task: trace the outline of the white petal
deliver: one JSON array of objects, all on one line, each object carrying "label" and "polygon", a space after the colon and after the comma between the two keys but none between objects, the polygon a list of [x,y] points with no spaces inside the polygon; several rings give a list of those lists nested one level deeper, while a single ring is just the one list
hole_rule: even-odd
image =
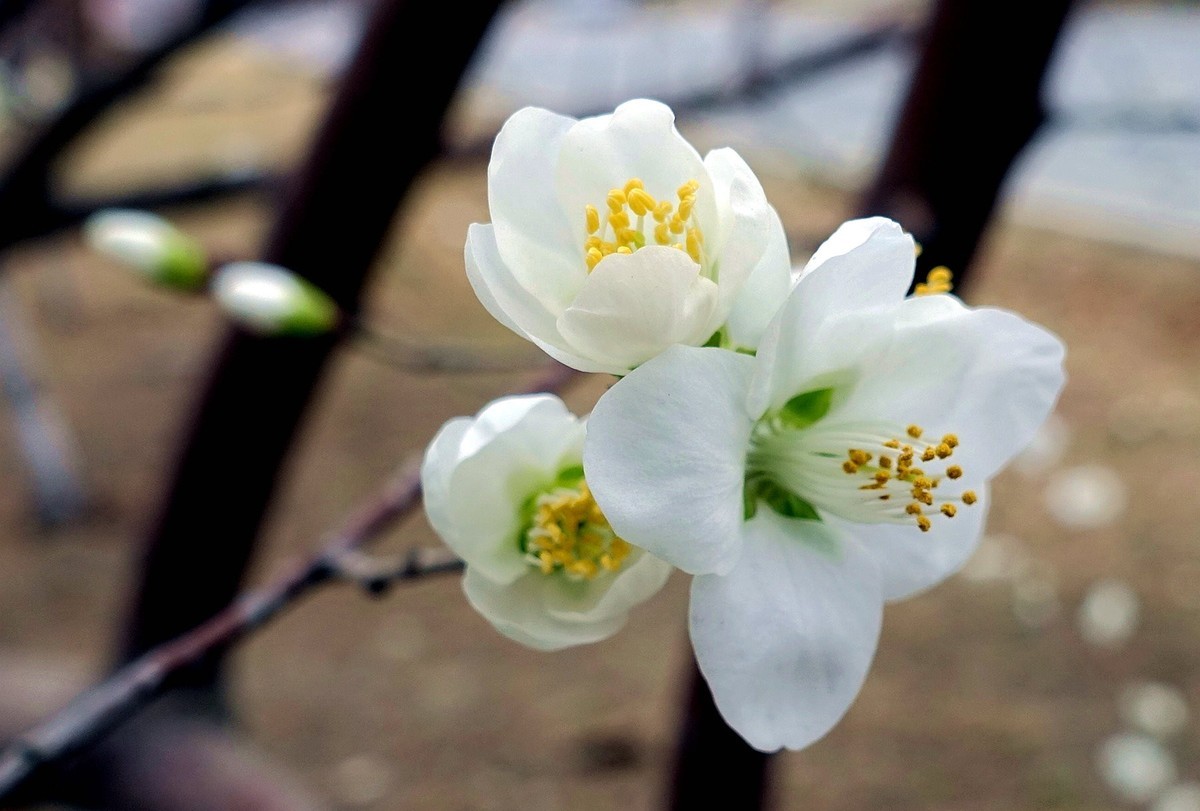
[{"label": "white petal", "polygon": [[974,478],[988,478],[1027,445],[1050,412],[1065,381],[1063,344],[1056,336],[1010,312],[991,308],[969,309],[952,296],[939,295],[907,299],[896,312],[892,338],[864,354],[861,364],[861,382],[850,394],[841,413],[847,419],[890,419],[900,424],[918,423],[932,435],[956,433],[961,443],[953,458]]},{"label": "white petal", "polygon": [[592,492],[614,530],[626,540],[691,573],[727,572],[740,556],[743,521],[744,462],[752,424],[742,405],[754,359],[728,351],[712,348],[674,347],[631,373],[601,397],[589,419],[584,456],[585,473]]},{"label": "white petal", "polygon": [[[881,231],[893,235],[903,232],[900,226],[892,220],[882,217],[871,217],[847,221],[837,228],[832,235],[823,242],[805,265],[803,274],[810,273],[828,260],[851,252],[857,249]],[[912,256],[915,260],[915,249]]]},{"label": "white petal", "polygon": [[593,360],[614,374],[622,374],[655,356],[673,344],[700,345],[707,341],[720,323],[716,313],[717,286],[699,275],[699,266],[683,251],[663,246],[649,246],[630,254],[611,254],[596,265],[574,301],[558,319],[557,328],[575,354]]},{"label": "white petal", "polygon": [[803,748],[826,734],[846,712],[862,685],[876,649],[882,614],[879,574],[873,560],[853,538],[839,536],[823,523],[784,518],[762,509],[746,526],[745,550],[736,568],[726,576],[704,575],[693,580],[689,627],[698,662],[723,717],[750,745],[762,751]]},{"label": "white petal", "polygon": [[449,506],[449,482],[460,457],[461,440],[471,424],[471,418],[457,417],[445,423],[428,446],[421,467],[421,481],[424,506],[429,521],[434,530],[443,537],[453,533],[452,513]]},{"label": "white petal", "polygon": [[465,251],[465,261],[468,278],[478,298],[488,312],[504,325],[522,337],[532,341],[558,361],[578,370],[588,372],[606,371],[602,367],[567,350],[564,346],[566,342],[559,332],[556,324],[557,312],[553,313],[538,299],[522,286],[500,256],[496,244],[493,226],[485,224],[472,224],[469,228]]},{"label": "white petal", "polygon": [[[586,275],[581,239],[575,238],[562,205],[554,193],[555,166],[563,137],[576,121],[540,108],[528,107],[518,111],[506,121],[495,141],[488,171],[489,206],[499,252],[519,283],[552,309],[561,309],[569,302]],[[576,213],[582,218],[582,208]]]},{"label": "white petal", "polygon": [[771,223],[764,252],[735,300],[727,322],[730,338],[735,346],[750,349],[757,348],[769,323],[786,300],[791,284],[790,257],[785,232],[779,216],[772,207],[770,214]]},{"label": "white petal", "polygon": [[758,350],[764,372],[755,382],[751,399],[752,410],[781,405],[800,391],[800,386],[808,379],[844,365],[846,359],[866,337],[866,332],[886,331],[891,322],[886,318],[873,315],[874,311],[893,307],[903,300],[912,279],[915,262],[915,248],[911,237],[892,221],[881,218],[845,223],[817,252],[765,334]]},{"label": "white petal", "polygon": [[546,576],[534,570],[509,585],[498,584],[468,567],[463,583],[464,590],[472,606],[504,634],[521,643],[540,650],[553,650],[598,641],[612,635],[625,624],[631,608],[659,591],[671,571],[669,566],[646,554],[640,559],[615,575],[602,575],[594,580],[573,582],[558,575]]},{"label": "white petal", "polygon": [[[705,251],[716,264],[716,280],[720,289],[719,309],[724,314],[730,312],[738,295],[759,263],[772,239],[784,234],[776,213],[769,203],[759,181],[745,161],[731,148],[712,150],[706,155],[704,162],[712,181],[720,224],[719,233],[705,232]],[[789,279],[790,260],[787,255],[786,237],[783,237],[783,279]]]},{"label": "white petal", "polygon": [[510,583],[529,569],[519,545],[521,508],[528,497],[549,487],[562,470],[579,464],[585,427],[552,395],[505,398],[487,406],[460,439],[460,460],[448,480],[446,505],[450,526],[442,538],[460,557],[487,577],[499,583]]},{"label": "white petal", "polygon": [[674,127],[674,115],[668,107],[656,101],[637,99],[621,104],[612,114],[582,120],[563,136],[554,186],[569,220],[582,257],[582,246],[586,236],[585,205],[592,205],[603,211],[609,189],[623,187],[628,179],[639,178],[644,182],[646,191],[657,199],[678,203],[675,189],[692,178],[700,182],[695,210],[698,221],[703,224],[716,221],[717,215],[712,185],[701,157]]},{"label": "white petal", "polygon": [[854,523],[828,515],[824,516],[826,523],[859,539],[866,550],[877,562],[881,574],[884,599],[890,601],[901,600],[933,586],[961,569],[977,548],[983,534],[989,501],[987,485],[959,482],[943,482],[942,487],[953,486],[955,493],[973,488],[979,499],[974,505],[959,504],[957,515],[951,519],[936,514],[931,517],[932,529],[924,533],[914,524],[870,524]]}]

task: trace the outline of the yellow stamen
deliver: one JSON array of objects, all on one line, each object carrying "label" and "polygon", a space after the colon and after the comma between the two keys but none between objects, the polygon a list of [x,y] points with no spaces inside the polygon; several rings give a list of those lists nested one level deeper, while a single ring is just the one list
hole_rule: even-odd
[{"label": "yellow stamen", "polygon": [[529,562],[546,576],[561,570],[570,579],[592,580],[603,572],[612,572],[621,569],[634,548],[614,533],[596,504],[585,481],[580,480],[576,487],[562,487],[538,496],[534,503],[532,521],[525,533],[525,547]]},{"label": "yellow stamen", "polygon": [[[634,177],[621,186],[610,189],[605,198],[606,210],[603,217],[597,207],[589,204],[584,206],[585,226],[588,235],[584,245],[584,256],[589,271],[595,268],[599,261],[591,250],[596,248],[601,259],[613,253],[632,253],[648,245],[668,246],[686,253],[698,264],[704,265],[704,235],[699,223],[692,217],[700,182],[691,179],[677,188],[679,211],[668,201],[660,201],[647,191],[642,179]],[[612,228],[612,242],[605,239],[608,226]],[[672,238],[671,234],[682,235],[682,240]],[[653,217],[653,223],[647,221],[647,214]]]},{"label": "yellow stamen", "polygon": [[961,497],[963,502],[968,505],[974,505],[977,501],[977,496],[975,492],[968,490],[963,493]]},{"label": "yellow stamen", "polygon": [[906,430],[908,436],[917,439],[921,437],[923,430],[920,426],[914,424],[908,426]]}]

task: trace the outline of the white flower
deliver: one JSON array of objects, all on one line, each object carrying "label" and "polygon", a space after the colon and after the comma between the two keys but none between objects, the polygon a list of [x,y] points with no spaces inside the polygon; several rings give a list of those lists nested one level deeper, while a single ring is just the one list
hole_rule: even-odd
[{"label": "white flower", "polygon": [[704,345],[720,330],[722,345],[753,347],[789,289],[789,258],[782,226],[752,171],[732,149],[717,149],[702,158],[676,131],[671,110],[658,102],[636,99],[620,106],[610,115],[578,120],[537,108],[521,109],[506,122],[495,142],[489,168],[489,203],[492,223],[471,225],[465,249],[467,273],[478,298],[495,318],[560,361],[582,371],[623,374],[674,344]]},{"label": "white flower", "polygon": [[330,332],[340,321],[340,311],[329,296],[309,282],[280,266],[258,262],[236,262],[222,266],[216,273],[212,286],[214,299],[227,316],[249,330],[263,335],[312,335]]},{"label": "white flower", "polygon": [[615,535],[590,495],[581,465],[585,426],[553,395],[509,396],[490,403],[473,418],[459,417],[445,424],[428,447],[421,472],[426,512],[433,528],[467,564],[463,585],[470,604],[503,634],[537,649],[550,650],[602,640],[623,627],[631,608],[656,593],[666,581],[672,567]]},{"label": "white flower", "polygon": [[121,209],[104,209],[90,216],[84,224],[84,234],[87,244],[95,251],[133,268],[151,281],[173,287],[192,289],[200,287],[208,276],[208,263],[204,251],[196,241],[164,219],[145,211]]},{"label": "white flower", "polygon": [[757,358],[713,348],[674,347],[635,370],[606,393],[593,412],[584,456],[590,485],[619,535],[693,574],[689,627],[698,662],[725,720],[757,749],[802,748],[825,734],[842,716],[861,687],[877,643],[883,603],[925,589],[960,568],[982,534],[987,480],[1026,444],[1048,414],[1063,383],[1063,348],[1058,338],[1006,311],[968,308],[951,295],[905,296],[915,268],[913,240],[890,220],[872,219],[846,223],[816,253],[763,339]]}]

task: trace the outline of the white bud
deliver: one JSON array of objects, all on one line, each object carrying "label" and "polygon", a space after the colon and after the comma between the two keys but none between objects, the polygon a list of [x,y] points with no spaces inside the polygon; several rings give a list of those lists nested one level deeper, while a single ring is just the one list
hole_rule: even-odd
[{"label": "white bud", "polygon": [[214,298],[227,316],[253,332],[268,335],[314,335],[328,332],[337,325],[340,315],[337,305],[323,292],[302,278],[282,267],[261,262],[236,262],[224,266],[217,271],[212,286]]},{"label": "white bud", "polygon": [[84,235],[87,243],[93,250],[136,270],[151,281],[173,287],[195,289],[203,284],[207,275],[207,258],[199,244],[166,220],[148,212],[122,209],[105,209],[94,214],[84,223]]}]

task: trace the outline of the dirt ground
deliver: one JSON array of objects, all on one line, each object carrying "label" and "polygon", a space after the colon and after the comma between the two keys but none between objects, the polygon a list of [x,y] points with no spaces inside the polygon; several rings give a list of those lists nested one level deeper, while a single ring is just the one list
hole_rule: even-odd
[{"label": "dirt ground", "polygon": [[[955,578],[924,595],[888,608],[878,657],[857,703],[826,740],[775,760],[775,795],[779,809],[1095,809],[1124,807],[1101,782],[1095,762],[1098,744],[1121,727],[1116,700],[1125,683],[1149,679],[1176,685],[1200,709],[1200,375],[1200,266],[1193,262],[1006,224],[1002,218],[989,234],[969,299],[1012,308],[1056,331],[1067,342],[1070,382],[1058,409],[1070,439],[1063,456],[1039,472],[1007,472],[997,480],[989,532],[1019,538],[1039,579],[1039,609],[1014,612],[1014,583]],[[626,630],[605,643],[551,655],[529,652],[497,634],[466,605],[454,577],[402,587],[380,602],[334,587],[309,599],[237,650],[232,688],[247,734],[334,809],[652,809],[659,805],[684,686],[686,578],[677,574],[659,597],[638,610]],[[104,667],[127,598],[135,550],[222,324],[208,303],[156,292],[87,253],[74,232],[21,248],[6,268],[39,342],[40,374],[73,428],[96,507],[85,523],[45,535],[34,526],[27,478],[7,411],[0,412],[0,695],[10,711],[37,715]],[[293,162],[326,95],[322,83],[225,41],[201,48],[170,71],[162,87],[105,121],[63,168],[68,184],[94,190],[178,177],[237,161]],[[252,579],[262,579],[308,549],[451,416],[471,413],[512,384],[513,374],[410,376],[345,350],[328,379],[283,483]],[[470,293],[460,259],[467,224],[487,220],[484,162],[432,169],[400,219],[369,299],[369,318],[391,332],[504,347],[540,359],[489,318]],[[1112,523],[1085,531],[1059,527],[1045,506],[1044,490],[1055,470],[1081,464],[1108,465],[1127,488],[1127,508]],[[803,257],[849,213],[849,198],[772,164],[763,183],[786,220],[795,256]],[[252,256],[272,212],[265,198],[250,196],[174,212],[177,221],[225,254]],[[1084,592],[1103,576],[1127,581],[1142,601],[1138,630],[1126,644],[1107,651],[1084,643],[1074,620]],[[1169,745],[1183,778],[1200,779],[1200,748],[1194,723]],[[385,550],[437,542],[422,519],[414,518],[383,540]],[[568,402],[585,411],[604,388],[600,377],[573,388]]]}]

